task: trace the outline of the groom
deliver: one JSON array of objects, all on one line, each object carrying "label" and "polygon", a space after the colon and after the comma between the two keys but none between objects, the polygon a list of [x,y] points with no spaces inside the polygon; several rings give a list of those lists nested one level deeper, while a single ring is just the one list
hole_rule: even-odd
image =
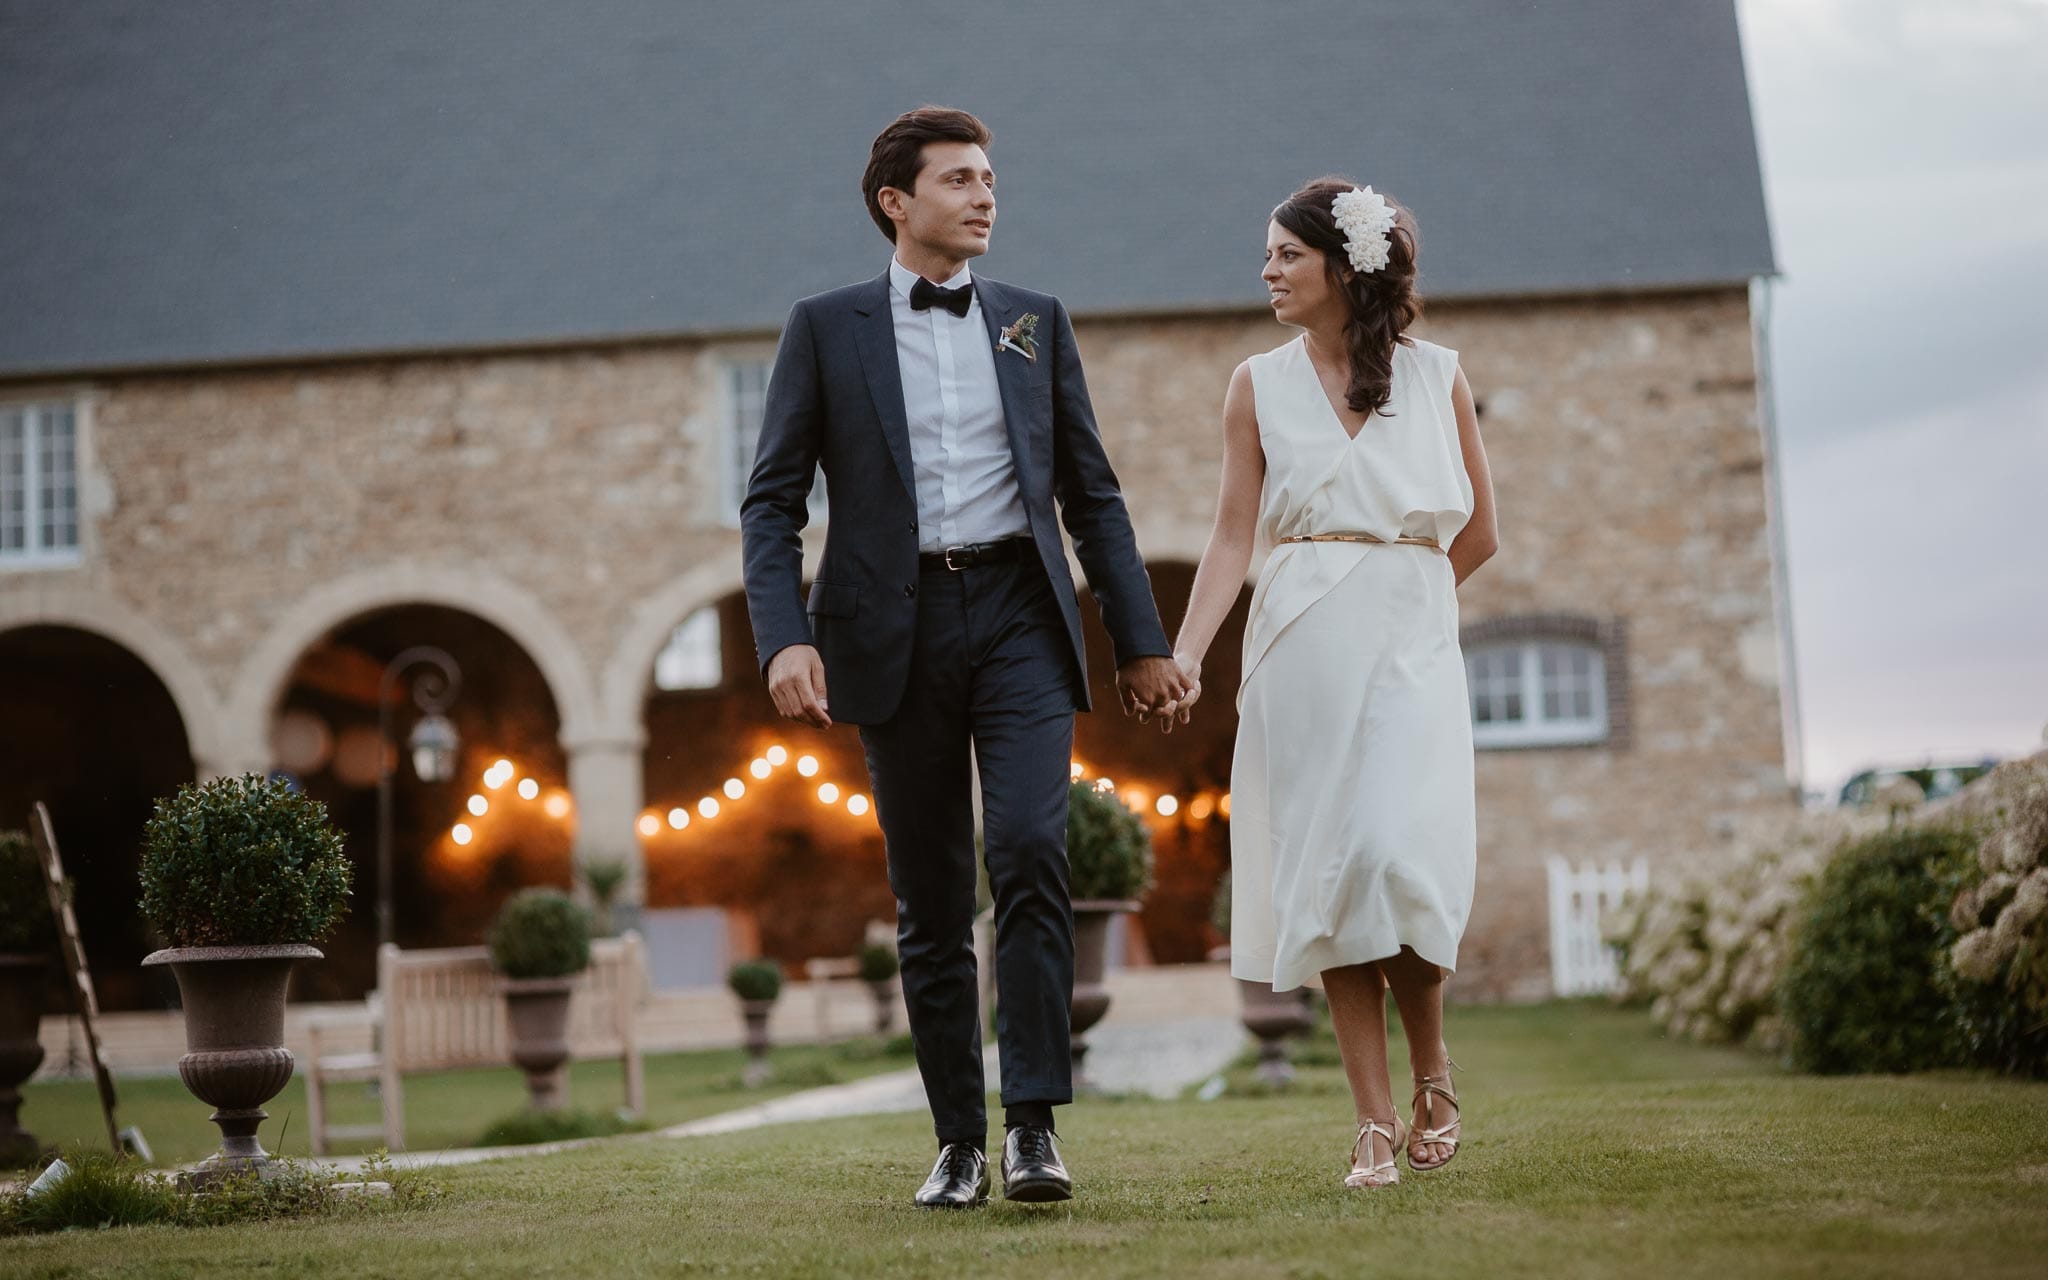
[{"label": "groom", "polygon": [[[988,130],[968,112],[925,106],[899,117],[875,139],[862,185],[869,214],[896,250],[883,275],[797,302],[788,319],[770,379],[757,459],[741,515],[749,615],[772,698],[781,715],[822,729],[837,721],[859,724],[898,907],[901,975],[915,1049],[941,1152],[915,1203],[961,1209],[986,1200],[989,1184],[976,963],[971,941],[976,879],[971,767],[980,769],[985,854],[994,901],[1005,1197],[1022,1201],[1068,1200],[1072,1184],[1055,1145],[1052,1106],[1072,1101],[1069,1026],[1074,951],[1064,831],[1075,711],[1088,708],[1081,620],[1055,513],[1056,499],[1115,646],[1119,695],[1128,714],[1169,716],[1188,690],[1163,632],[1121,495],[1096,427],[1067,313],[1056,298],[975,276],[966,264],[987,251],[996,212]],[[806,498],[822,466],[831,500],[829,532],[807,602],[799,605]]]}]

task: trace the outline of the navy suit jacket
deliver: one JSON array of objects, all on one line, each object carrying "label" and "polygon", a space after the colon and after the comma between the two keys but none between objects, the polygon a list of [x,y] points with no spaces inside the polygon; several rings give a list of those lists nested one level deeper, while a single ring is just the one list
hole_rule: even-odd
[{"label": "navy suit jacket", "polygon": [[[893,717],[907,684],[917,620],[919,517],[890,300],[890,276],[874,278],[797,302],[784,329],[767,393],[756,462],[741,510],[745,584],[761,669],[786,646],[812,643],[822,655],[834,721],[873,725]],[[1139,656],[1171,656],[1118,484],[1093,416],[1070,319],[1058,299],[977,276],[974,281],[991,342],[1027,312],[1038,317],[1035,361],[1004,348],[995,360],[1011,452],[1033,542],[1059,602],[1073,653],[1073,692],[1077,708],[1088,708],[1083,637],[1076,593],[1056,521],[1056,500],[1121,665]],[[808,519],[807,496],[822,465],[831,508],[823,557],[806,602],[801,599],[801,532]]]}]

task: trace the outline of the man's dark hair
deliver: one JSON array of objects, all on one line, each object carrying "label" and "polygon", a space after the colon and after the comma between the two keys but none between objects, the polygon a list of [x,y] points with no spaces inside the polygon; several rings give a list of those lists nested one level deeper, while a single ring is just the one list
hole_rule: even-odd
[{"label": "man's dark hair", "polygon": [[867,208],[876,225],[893,244],[896,239],[896,227],[879,205],[879,192],[886,186],[914,194],[916,179],[923,166],[923,148],[931,142],[959,142],[988,147],[993,137],[987,127],[971,113],[956,109],[926,105],[900,115],[875,139],[862,183]]}]

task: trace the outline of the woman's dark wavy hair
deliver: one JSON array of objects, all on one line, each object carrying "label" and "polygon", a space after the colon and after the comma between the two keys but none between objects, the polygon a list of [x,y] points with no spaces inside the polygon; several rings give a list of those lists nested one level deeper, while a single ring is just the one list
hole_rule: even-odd
[{"label": "woman's dark wavy hair", "polygon": [[1350,313],[1344,333],[1350,359],[1350,377],[1345,400],[1354,413],[1380,412],[1390,398],[1394,347],[1409,340],[1404,332],[1421,315],[1422,299],[1415,289],[1418,240],[1414,218],[1406,208],[1389,199],[1397,219],[1389,234],[1390,250],[1388,264],[1369,274],[1351,269],[1344,235],[1331,214],[1335,197],[1359,185],[1339,176],[1327,176],[1305,184],[1274,211],[1271,218],[1311,248],[1323,252],[1331,285],[1348,300]]}]

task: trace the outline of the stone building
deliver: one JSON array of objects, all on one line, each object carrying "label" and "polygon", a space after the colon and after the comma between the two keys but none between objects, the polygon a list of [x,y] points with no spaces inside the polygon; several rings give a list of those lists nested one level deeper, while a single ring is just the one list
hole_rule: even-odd
[{"label": "stone building", "polygon": [[[986,273],[1058,292],[1073,310],[1093,397],[1171,628],[1214,510],[1221,392],[1239,359],[1282,343],[1257,278],[1265,212],[1302,180],[1335,168],[1402,199],[1422,225],[1427,338],[1462,351],[1499,488],[1503,550],[1461,593],[1479,747],[1481,887],[1456,988],[1469,997],[1523,997],[1547,990],[1544,859],[1649,858],[1655,874],[1739,815],[1788,802],[1770,466],[1750,297],[1773,270],[1734,14],[1727,0],[1640,7],[1613,0],[1505,16],[1483,4],[1306,4],[1283,39],[1254,6],[1176,3],[1151,16],[1057,0],[978,14],[974,42],[1003,56],[935,70],[900,53],[902,35],[841,5],[540,8],[354,5],[282,16],[85,5],[10,11],[0,64],[0,718],[0,824],[48,798],[81,883],[81,913],[111,1001],[147,1004],[130,874],[147,799],[191,778],[282,768],[331,805],[361,866],[358,908],[326,981],[339,992],[368,980],[374,777],[394,757],[373,730],[381,697],[409,725],[411,699],[379,691],[388,661],[422,642],[457,656],[462,766],[453,784],[424,785],[397,761],[399,937],[411,943],[471,937],[506,888],[568,875],[570,858],[628,860],[636,900],[742,906],[769,955],[842,954],[889,902],[856,737],[780,726],[758,685],[739,589],[736,507],[781,315],[797,296],[882,270],[887,250],[858,203],[867,141],[895,112],[924,99],[969,105],[992,123],[1003,213]],[[1197,725],[1168,739],[1103,712],[1083,719],[1076,758],[1142,796],[1160,843],[1160,884],[1141,931],[1155,960],[1198,958],[1214,881],[1225,865],[1234,647],[1227,627]],[[481,781],[496,758],[514,762],[501,788]]]}]

